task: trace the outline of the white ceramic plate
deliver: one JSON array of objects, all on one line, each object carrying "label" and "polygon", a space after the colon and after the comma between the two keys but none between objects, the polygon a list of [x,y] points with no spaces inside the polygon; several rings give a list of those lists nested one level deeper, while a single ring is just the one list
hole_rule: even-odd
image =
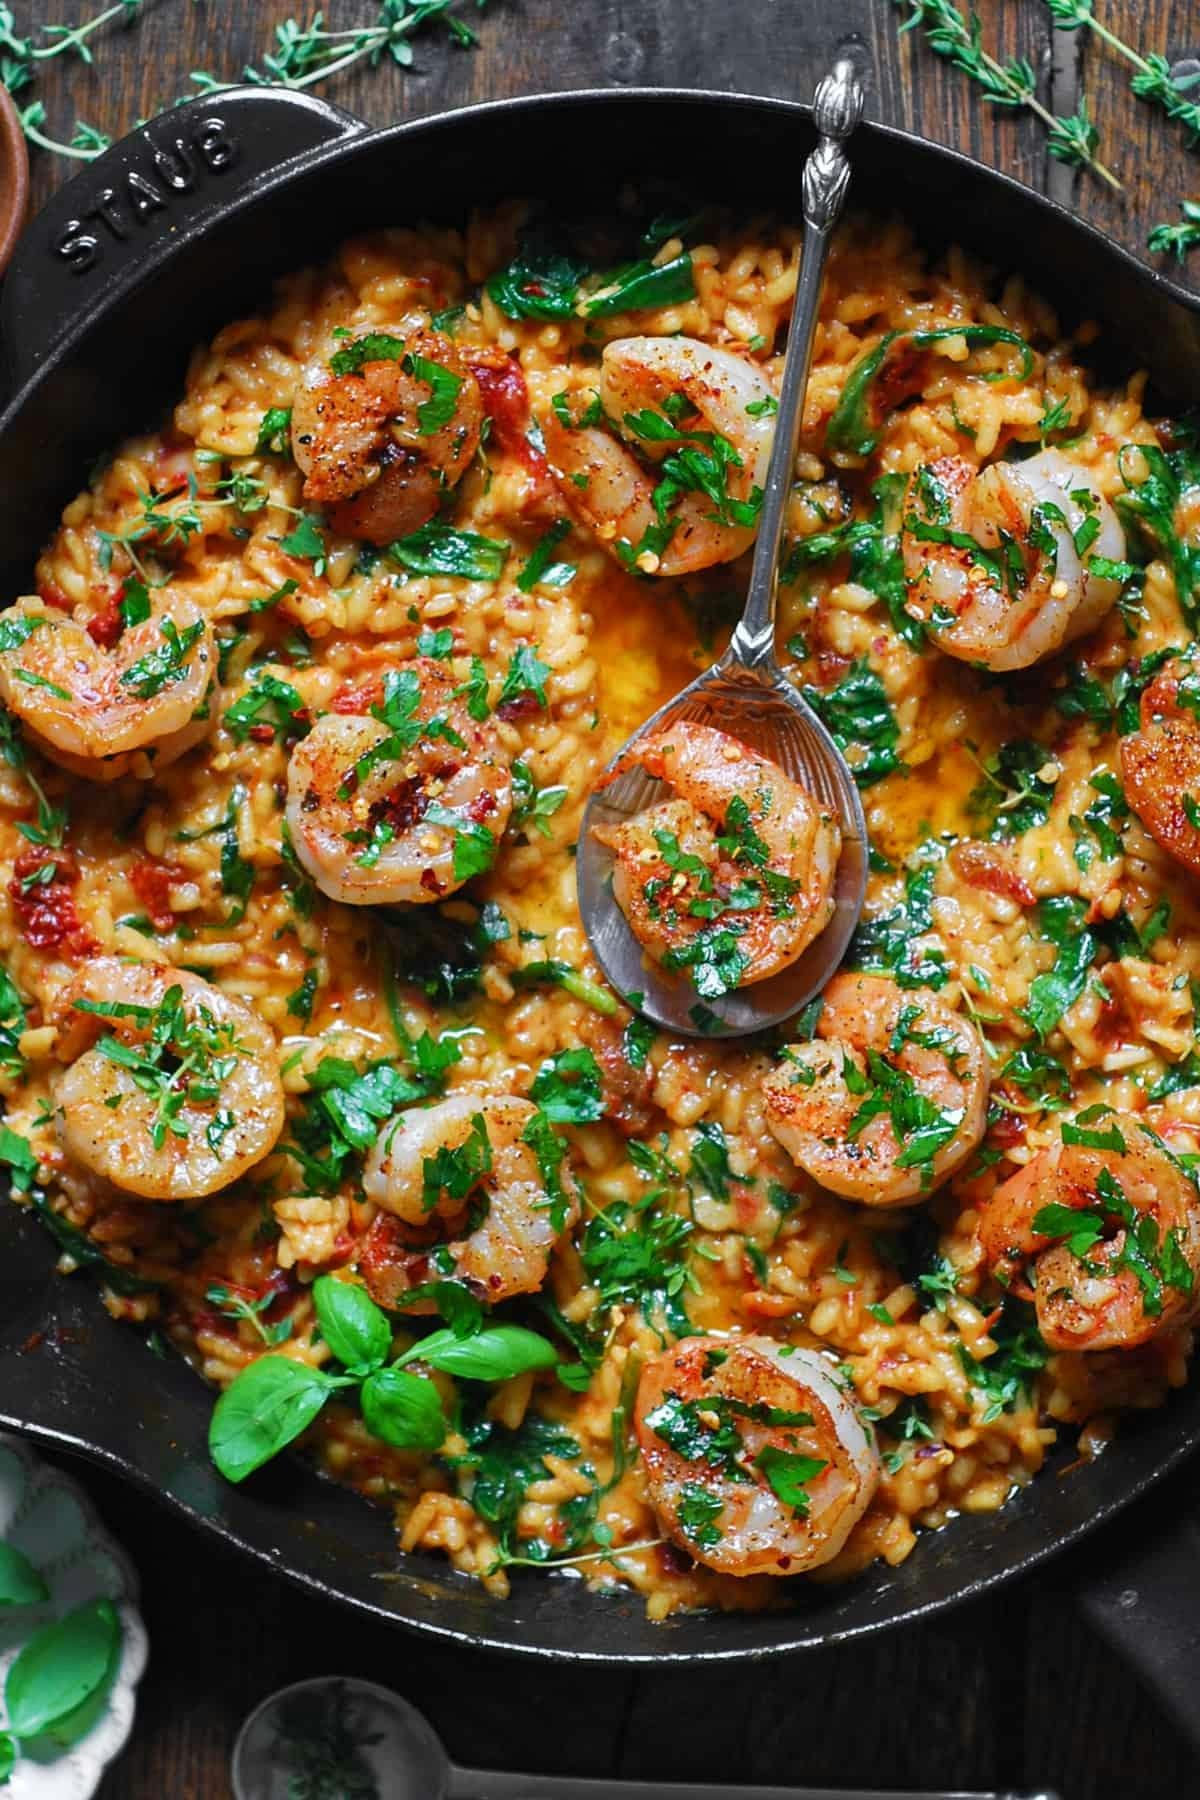
[{"label": "white ceramic plate", "polygon": [[108,1764],[123,1749],[132,1727],[136,1685],[146,1664],[147,1638],[137,1607],[137,1578],[132,1566],[104,1528],[75,1482],[40,1461],[18,1438],[0,1433],[0,1537],[24,1552],[42,1573],[50,1589],[51,1601],[39,1608],[0,1609],[0,1693],[9,1666],[33,1629],[97,1597],[107,1597],[117,1606],[122,1628],[121,1658],[102,1713],[82,1738],[65,1750],[44,1759],[20,1755],[2,1800],[90,1800]]}]

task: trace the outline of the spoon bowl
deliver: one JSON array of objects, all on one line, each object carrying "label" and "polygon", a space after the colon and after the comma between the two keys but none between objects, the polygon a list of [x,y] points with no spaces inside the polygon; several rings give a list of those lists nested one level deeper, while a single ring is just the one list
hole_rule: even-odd
[{"label": "spoon bowl", "polygon": [[749,1034],[797,1013],[825,984],[844,955],[859,918],[865,894],[869,842],[858,787],[827,730],[772,658],[753,669],[729,654],[651,717],[609,767],[616,767],[642,739],[675,722],[701,723],[721,729],[770,759],[838,821],[843,840],[834,883],[834,910],[829,923],[793,963],[773,977],[705,1001],[685,975],[670,976],[645,954],[610,890],[614,855],[595,835],[595,828],[618,825],[668,796],[668,786],[634,765],[592,793],[584,812],[577,858],[578,893],[591,947],[610,985],[625,998],[640,994],[636,1009],[664,1029],[689,1035],[726,1036]]},{"label": "spoon bowl", "polygon": [[[724,657],[647,721],[611,763],[585,807],[578,844],[577,879],[581,918],[593,952],[611,985],[638,1011],[671,1032],[707,1036],[736,1036],[764,1030],[796,1014],[828,981],[844,955],[864,903],[867,866],[867,836],[861,801],[847,764],[824,726],[784,674],[774,655],[775,619],[780,555],[792,486],[824,269],[833,230],[848,186],[850,169],[843,145],[861,118],[863,97],[852,63],[843,59],[818,86],[813,108],[820,139],[803,169],[804,242],[745,610]],[[703,998],[685,974],[670,975],[645,954],[612,893],[613,852],[597,840],[596,829],[622,824],[668,795],[669,785],[628,764],[633,747],[667,724],[703,724],[724,731],[779,767],[840,825],[842,840],[829,923],[792,963],[772,977]]]}]

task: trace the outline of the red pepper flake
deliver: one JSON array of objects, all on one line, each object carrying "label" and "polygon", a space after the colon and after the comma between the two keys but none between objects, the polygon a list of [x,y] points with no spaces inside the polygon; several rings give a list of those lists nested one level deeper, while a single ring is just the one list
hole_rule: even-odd
[{"label": "red pepper flake", "polygon": [[248,732],[249,737],[253,740],[260,743],[269,743],[273,741],[275,734],[274,729],[271,725],[263,723],[250,726]]},{"label": "red pepper flake", "polygon": [[462,809],[464,816],[475,823],[481,823],[497,811],[497,804],[494,794],[482,789]]},{"label": "red pepper flake", "polygon": [[152,859],[140,859],[131,869],[129,876],[130,883],[147,916],[158,932],[166,933],[174,930],[176,919],[170,905],[171,884],[183,878],[181,870]]}]

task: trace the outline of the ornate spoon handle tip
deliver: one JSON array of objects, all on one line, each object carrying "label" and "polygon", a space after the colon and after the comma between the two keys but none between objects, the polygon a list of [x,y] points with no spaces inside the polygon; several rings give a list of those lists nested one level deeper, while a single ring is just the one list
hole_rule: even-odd
[{"label": "ornate spoon handle tip", "polygon": [[852,65],[848,60],[839,60],[831,73],[821,80],[815,94],[813,115],[821,138],[803,170],[803,195],[805,219],[810,226],[825,230],[835,221],[841,208],[850,176],[850,165],[841,145],[861,120],[863,108],[863,92]]}]

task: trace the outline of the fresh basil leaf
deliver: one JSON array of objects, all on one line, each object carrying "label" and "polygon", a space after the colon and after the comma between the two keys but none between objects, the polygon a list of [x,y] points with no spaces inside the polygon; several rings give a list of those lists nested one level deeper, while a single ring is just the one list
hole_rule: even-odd
[{"label": "fresh basil leaf", "polygon": [[505,1325],[485,1329],[467,1338],[460,1337],[453,1329],[435,1332],[404,1353],[401,1362],[420,1360],[439,1370],[465,1379],[500,1382],[532,1369],[553,1367],[558,1361],[558,1354],[548,1340],[522,1327]]},{"label": "fresh basil leaf", "polygon": [[19,1739],[37,1737],[65,1719],[98,1691],[112,1675],[121,1639],[119,1618],[111,1601],[102,1597],[88,1602],[59,1620],[42,1628],[24,1645],[8,1672],[4,1696],[8,1724]]},{"label": "fresh basil leaf", "polygon": [[332,1389],[344,1383],[290,1357],[267,1355],[247,1365],[218,1399],[210,1424],[208,1446],[214,1463],[225,1478],[238,1484],[301,1434],[315,1418]]},{"label": "fresh basil leaf", "polygon": [[392,1332],[386,1315],[359,1284],[322,1274],[313,1284],[311,1291],[322,1336],[334,1356],[350,1371],[357,1373],[373,1370],[382,1364],[390,1353]]},{"label": "fresh basil leaf", "polygon": [[49,1590],[41,1574],[25,1555],[13,1545],[0,1542],[0,1606],[25,1606],[38,1604],[50,1599]]},{"label": "fresh basil leaf", "polygon": [[433,1452],[440,1448],[448,1429],[437,1388],[431,1381],[405,1373],[394,1366],[377,1370],[363,1383],[360,1400],[364,1420],[371,1434],[395,1448]]}]

